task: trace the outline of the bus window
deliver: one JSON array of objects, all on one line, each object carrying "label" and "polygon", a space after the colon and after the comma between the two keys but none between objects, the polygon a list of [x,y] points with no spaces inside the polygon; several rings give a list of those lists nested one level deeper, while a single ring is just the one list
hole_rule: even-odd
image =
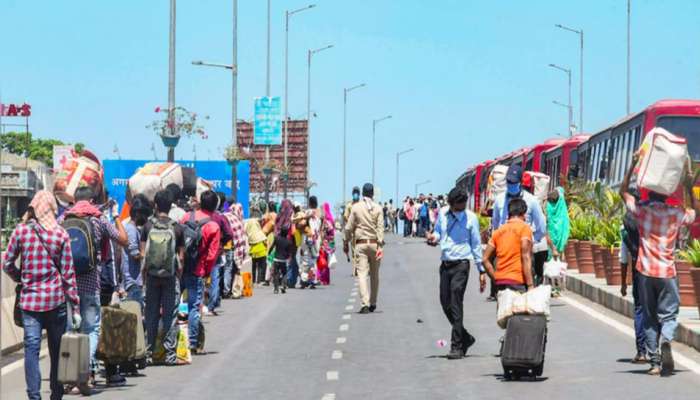
[{"label": "bus window", "polygon": [[528,171],[532,171],[534,159],[534,157],[527,161],[525,170]]},{"label": "bus window", "polygon": [[688,142],[688,153],[693,161],[700,161],[700,118],[696,117],[669,116],[667,117],[659,117],[657,120],[657,126],[661,127],[676,135],[686,138]]}]

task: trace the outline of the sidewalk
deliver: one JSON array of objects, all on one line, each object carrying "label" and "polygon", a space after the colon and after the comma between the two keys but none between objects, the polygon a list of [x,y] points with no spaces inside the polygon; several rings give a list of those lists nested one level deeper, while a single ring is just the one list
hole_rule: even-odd
[{"label": "sidewalk", "polygon": [[[620,293],[620,286],[607,286],[605,279],[599,279],[595,278],[594,274],[581,274],[576,270],[567,270],[566,285],[567,289],[607,308],[622,314],[630,318],[634,318],[634,310],[632,296],[630,287],[627,297],[622,297]],[[700,317],[697,307],[680,307],[678,322],[679,323],[676,335],[676,340],[700,351]]]}]

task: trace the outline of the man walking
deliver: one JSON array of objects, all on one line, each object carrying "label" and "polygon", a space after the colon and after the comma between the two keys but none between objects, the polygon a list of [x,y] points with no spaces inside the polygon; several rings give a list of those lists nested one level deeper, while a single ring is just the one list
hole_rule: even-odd
[{"label": "man walking", "polygon": [[[373,201],[374,189],[372,184],[366,183],[362,190],[363,199],[353,205],[345,230],[344,241],[344,251],[347,255],[349,248],[349,241],[354,238],[355,248],[358,260],[357,265],[357,273],[362,303],[360,313],[365,314],[376,311],[379,282],[379,269],[381,260],[383,256],[384,232],[383,212],[381,206]],[[367,281],[368,275],[371,282],[369,291]]]},{"label": "man walking", "polygon": [[675,336],[680,299],[674,256],[674,251],[681,226],[692,224],[695,219],[698,203],[693,194],[692,187],[692,179],[688,173],[686,177],[687,196],[692,202],[693,209],[686,209],[666,204],[667,196],[650,191],[648,195],[649,200],[637,203],[634,197],[629,192],[629,182],[636,163],[637,155],[635,155],[620,189],[628,211],[635,217],[640,237],[640,244],[636,267],[639,273],[640,297],[644,314],[644,326],[646,341],[646,349],[651,367],[648,371],[648,375],[659,375],[668,376],[674,372],[674,363],[671,347],[671,343]]},{"label": "man walking", "polygon": [[[345,251],[346,256],[351,259],[352,271],[352,276],[357,276],[357,272],[358,262],[357,254],[354,237],[351,237],[347,240],[349,244],[350,252]],[[347,227],[347,223],[350,217],[353,205],[360,201],[360,191],[359,187],[355,186],[352,190],[352,201],[348,203],[344,211],[343,216],[343,222]]]},{"label": "man walking", "polygon": [[468,197],[465,190],[457,187],[451,190],[448,196],[449,208],[441,208],[434,232],[428,235],[428,245],[439,245],[441,252],[440,279],[440,300],[443,311],[452,326],[451,349],[447,357],[452,360],[463,358],[470,347],[475,343],[475,338],[463,327],[463,300],[467,285],[471,265],[475,264],[480,274],[480,291],[484,289],[486,282],[485,270],[482,264],[482,256],[480,232],[478,219],[474,213],[465,209]]}]

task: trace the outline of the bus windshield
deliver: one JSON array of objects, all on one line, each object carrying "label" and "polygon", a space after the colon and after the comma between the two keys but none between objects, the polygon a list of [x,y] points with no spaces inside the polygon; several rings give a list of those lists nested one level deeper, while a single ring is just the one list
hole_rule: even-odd
[{"label": "bus windshield", "polygon": [[661,127],[676,135],[686,138],[688,143],[688,153],[693,161],[700,161],[700,117],[674,116],[667,116],[657,118],[657,126]]}]

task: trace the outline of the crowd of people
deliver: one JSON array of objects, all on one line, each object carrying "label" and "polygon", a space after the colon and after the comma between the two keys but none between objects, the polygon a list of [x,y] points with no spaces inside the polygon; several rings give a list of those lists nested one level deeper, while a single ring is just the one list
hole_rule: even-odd
[{"label": "crowd of people", "polygon": [[[565,249],[569,235],[569,218],[564,190],[560,187],[548,194],[545,202],[539,201],[533,194],[533,187],[524,184],[522,168],[512,164],[506,175],[506,190],[495,198],[491,212],[491,225],[486,235],[480,231],[477,215],[466,208],[468,195],[463,188],[454,188],[447,197],[447,206],[440,208],[432,230],[427,235],[428,244],[438,246],[441,251],[440,280],[440,300],[445,314],[452,328],[450,359],[461,359],[476,340],[463,326],[463,300],[471,267],[476,267],[479,273],[480,291],[484,292],[489,280],[492,284],[489,299],[495,300],[497,292],[508,289],[523,293],[544,283],[543,265],[547,259],[558,258],[565,261]],[[626,209],[621,235],[622,295],[627,296],[626,273],[631,266],[635,312],[636,353],[632,363],[649,364],[648,375],[667,376],[674,372],[674,363],[671,344],[675,337],[680,301],[674,254],[676,250],[681,227],[691,225],[700,209],[700,202],[692,194],[692,177],[689,172],[684,182],[688,202],[686,206],[670,205],[667,196],[651,191],[647,192],[647,199],[642,200],[638,188],[630,188],[630,180],[636,160],[633,161],[620,188]],[[407,198],[404,210],[407,235],[412,232],[411,221],[415,222],[416,205],[414,200]],[[487,243],[481,243],[484,236],[488,237]]]},{"label": "crowd of people", "polygon": [[[136,329],[145,329],[146,365],[177,365],[190,363],[180,355],[182,331],[177,324],[186,324],[185,349],[188,355],[202,353],[204,346],[202,316],[219,316],[222,299],[243,297],[245,285],[241,269],[250,269],[254,287],[273,286],[274,293],[284,293],[291,288],[310,289],[330,283],[330,268],[335,262],[335,223],[329,202],[320,209],[316,197],[310,196],[307,209],[286,199],[279,202],[259,202],[252,207],[250,218],[244,219],[242,205],[210,189],[188,199],[177,185],[170,185],[156,193],[152,201],[144,195],[131,195],[120,214],[112,201],[99,205],[104,197],[88,187],[77,188],[72,203],[64,207],[50,191],[39,191],[32,200],[27,212],[11,234],[3,261],[3,270],[18,284],[15,322],[24,327],[25,378],[28,399],[40,399],[41,379],[39,361],[42,333],[46,329],[51,368],[49,378],[52,399],[61,399],[64,393],[91,394],[102,371],[106,386],[123,386],[129,374],[136,374],[141,367],[133,362],[114,362],[97,356],[99,343],[106,330],[103,308],[118,306],[119,302],[134,301],[140,304],[143,320]],[[91,379],[76,386],[62,384],[57,378],[61,337],[70,330],[88,335]]]}]

